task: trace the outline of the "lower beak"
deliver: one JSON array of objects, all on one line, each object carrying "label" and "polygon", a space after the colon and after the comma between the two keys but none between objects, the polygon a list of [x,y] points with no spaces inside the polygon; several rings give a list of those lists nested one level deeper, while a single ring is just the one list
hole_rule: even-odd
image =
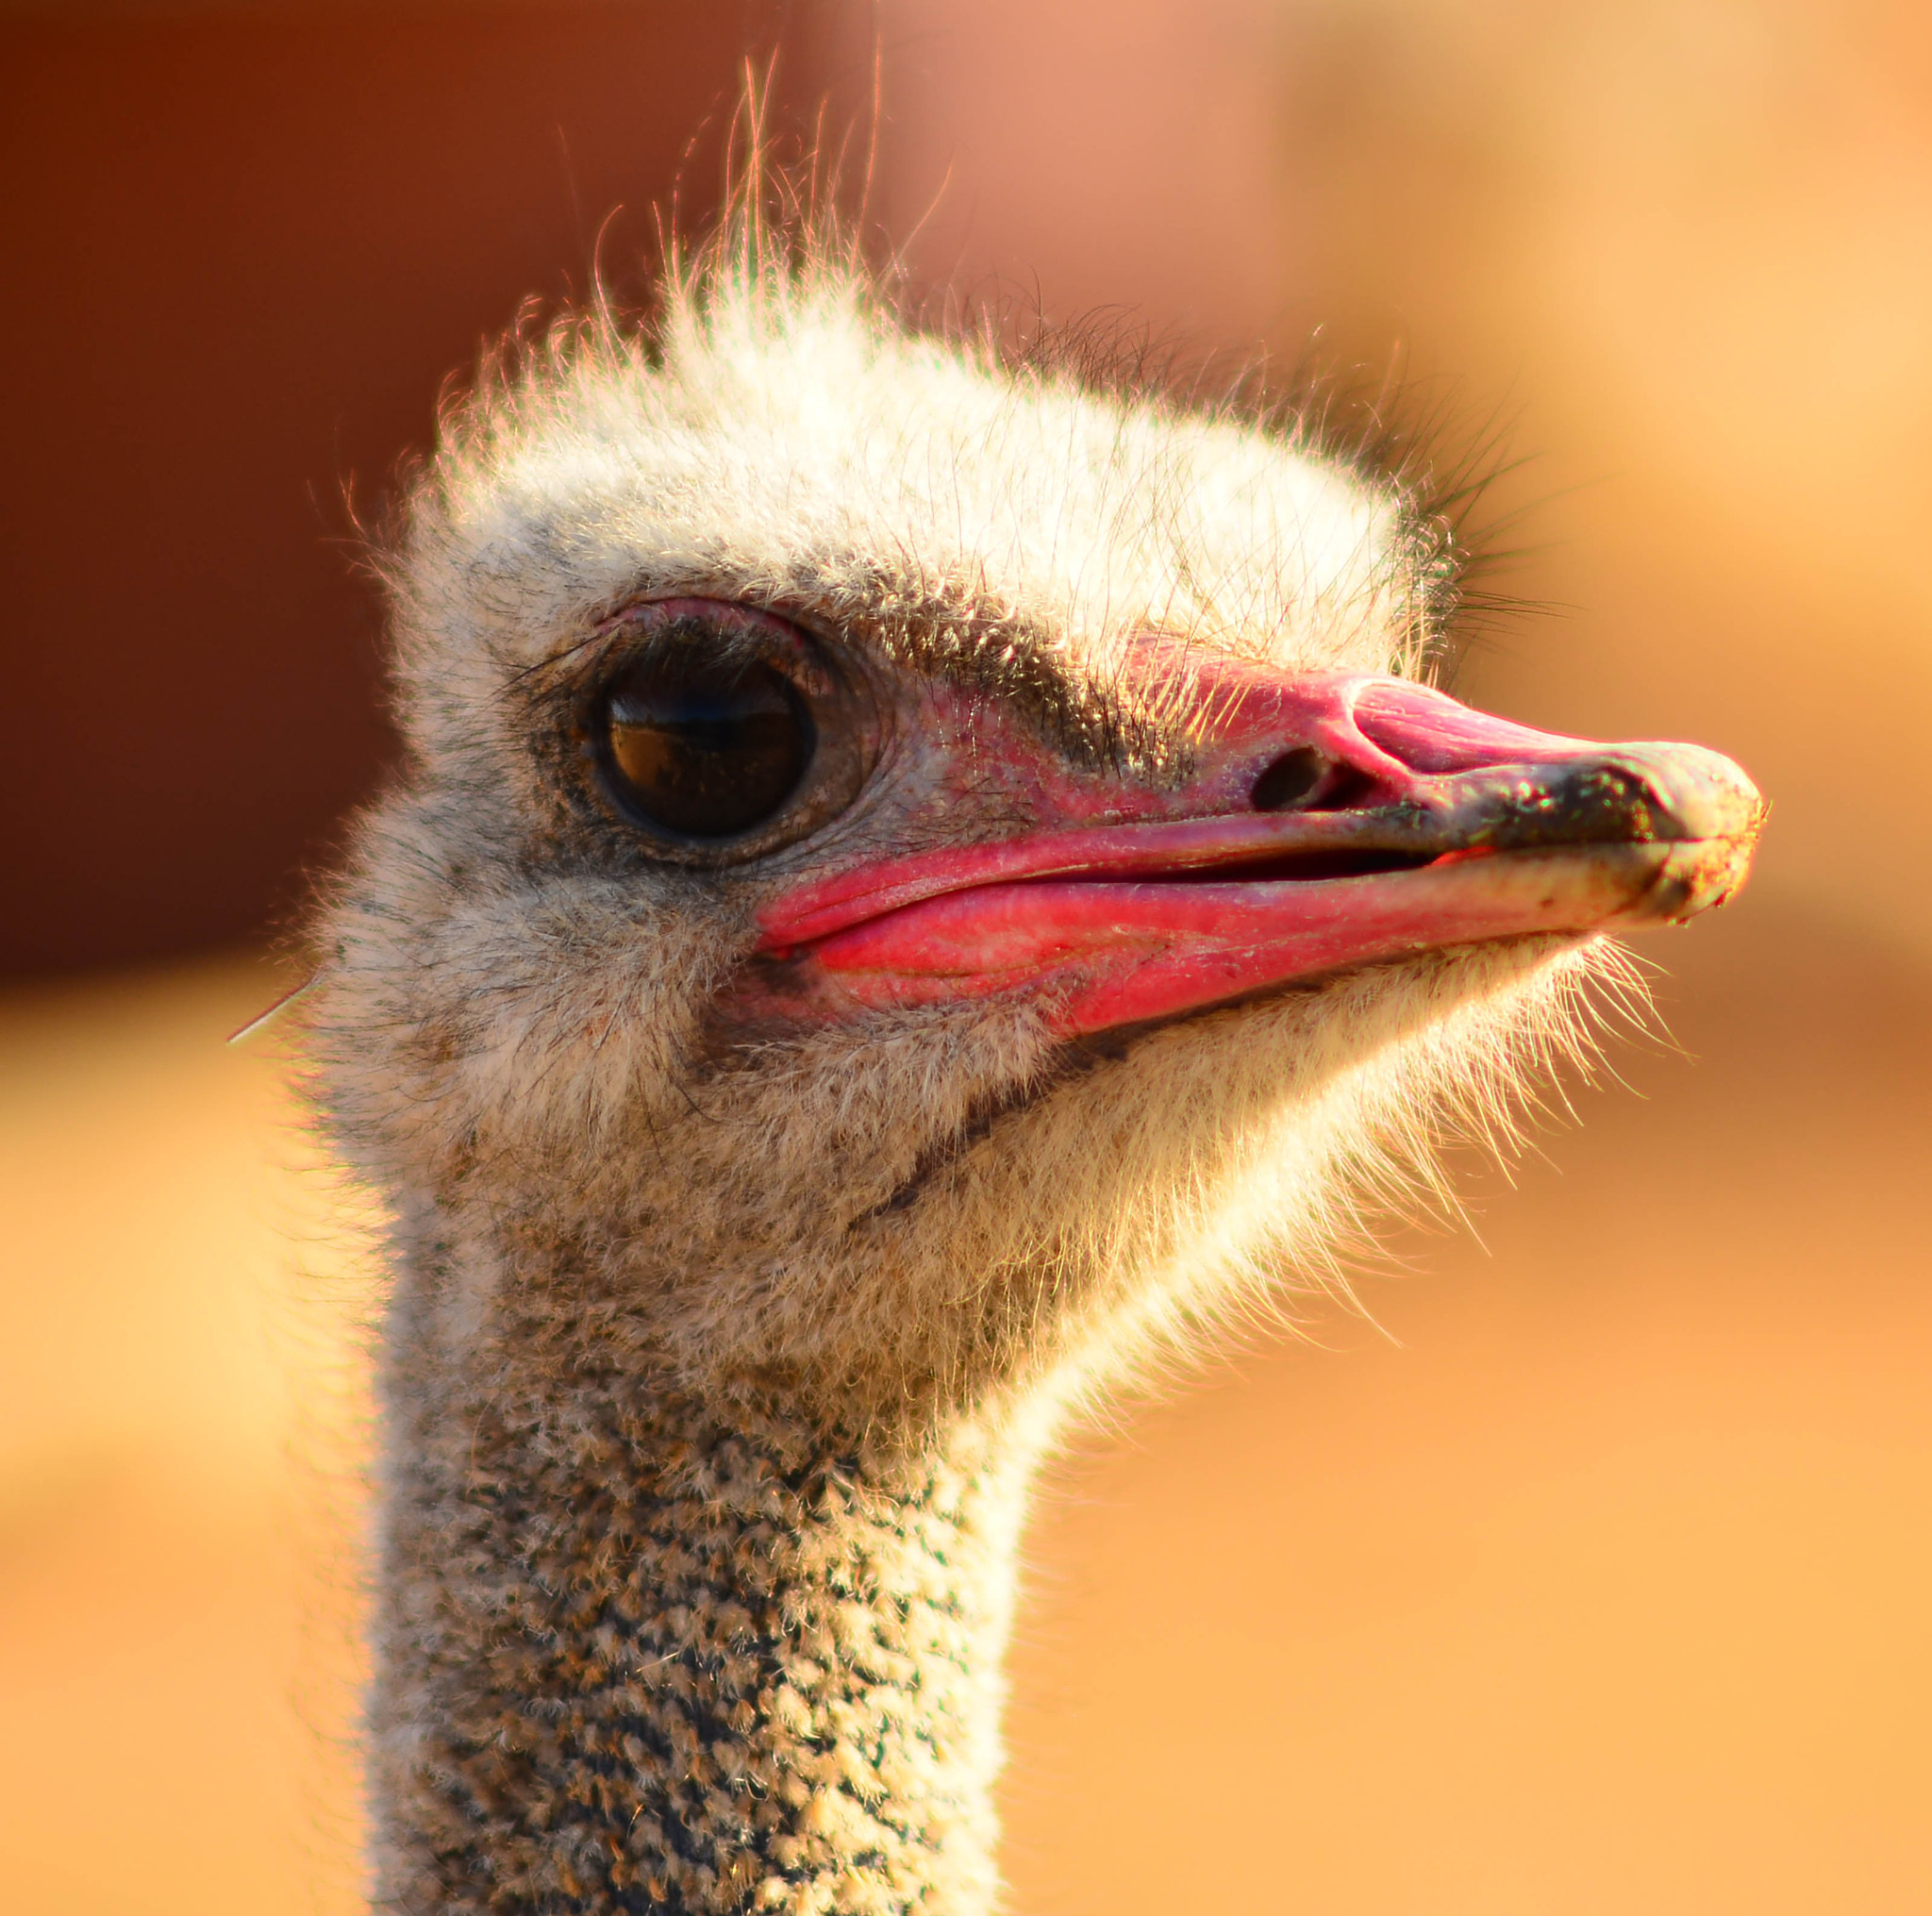
[{"label": "lower beak", "polygon": [[1078,820],[1019,839],[894,859],[785,894],[763,915],[760,951],[791,973],[791,1002],[883,1008],[1026,994],[1066,1038],[1168,1018],[1378,959],[1536,934],[1581,935],[1681,922],[1729,898],[1742,883],[1766,807],[1734,762],[1692,744],[1602,744],[1529,731],[1405,681],[1327,674],[1276,684],[1244,703],[1232,739],[1219,739],[1193,814],[1085,828]]}]

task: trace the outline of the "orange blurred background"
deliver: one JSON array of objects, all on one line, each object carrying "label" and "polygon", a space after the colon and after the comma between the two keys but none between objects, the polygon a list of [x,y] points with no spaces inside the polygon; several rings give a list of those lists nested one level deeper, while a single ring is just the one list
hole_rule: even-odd
[{"label": "orange blurred background", "polygon": [[[385,14],[289,0],[251,9],[12,8],[0,16],[14,445],[0,524],[9,576],[6,996],[0,1003],[0,1906],[63,1916],[255,1915],[356,1908],[349,1708],[366,1270],[359,1213],[304,1143],[272,1041],[229,1052],[218,1041],[278,989],[259,931],[381,759],[373,604],[343,554],[345,479],[366,498],[428,427],[439,380],[532,293],[580,291],[605,213],[604,258],[629,269],[700,119],[729,110],[740,55],[782,42],[778,111],[884,97],[875,211],[923,280],[1016,285],[1057,315],[1124,307],[1203,347],[1299,349],[1406,375],[1474,436],[1501,418],[1520,459],[1497,488],[1516,558],[1496,585],[1539,608],[1482,632],[1457,688],[1491,708],[1570,733],[1699,738],[1741,757],[1776,801],[1759,877],[1732,912],[1647,944],[1674,1045],[1634,1043],[1514,1175],[1466,1167],[1476,1230],[1417,1229],[1362,1286],[1374,1325],[1335,1313],[1080,1446],[1041,1499],[1015,1664],[1007,1859],[1016,1910],[1075,1916],[1231,1908],[1348,1916],[1932,1910],[1932,1297],[1920,1183],[1932,1136],[1932,810],[1911,798],[1932,732],[1924,447],[1932,442],[1932,18],[1917,8],[1783,0],[1531,6],[1524,0],[883,0],[875,7],[415,6]],[[701,141],[680,193],[701,214],[717,158]]]}]

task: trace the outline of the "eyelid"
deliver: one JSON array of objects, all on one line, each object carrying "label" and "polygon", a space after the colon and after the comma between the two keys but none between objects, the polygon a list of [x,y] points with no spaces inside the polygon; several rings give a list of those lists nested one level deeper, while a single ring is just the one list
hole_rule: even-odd
[{"label": "eyelid", "polygon": [[[601,675],[608,677],[634,664],[663,658],[688,647],[710,660],[767,664],[782,671],[808,697],[832,699],[843,688],[827,665],[820,641],[780,614],[729,601],[682,596],[635,602],[600,625],[596,636],[605,641]],[[689,638],[679,635],[685,626],[692,628]]]}]

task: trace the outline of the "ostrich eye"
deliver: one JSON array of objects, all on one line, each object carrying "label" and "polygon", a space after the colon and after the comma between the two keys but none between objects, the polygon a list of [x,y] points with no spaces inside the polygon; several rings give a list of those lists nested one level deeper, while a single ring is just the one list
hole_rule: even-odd
[{"label": "ostrich eye", "polygon": [[593,778],[589,796],[628,828],[622,841],[652,861],[720,870],[765,858],[815,834],[857,800],[872,773],[883,735],[872,675],[861,654],[758,607],[693,596],[640,601],[599,627],[600,647],[575,690],[568,720],[574,758]]},{"label": "ostrich eye", "polygon": [[618,800],[641,822],[688,840],[721,840],[745,833],[774,816],[796,791],[815,753],[816,728],[795,687],[774,668],[758,662],[715,662],[687,653],[637,662],[613,683],[604,699],[603,741],[607,776]]}]

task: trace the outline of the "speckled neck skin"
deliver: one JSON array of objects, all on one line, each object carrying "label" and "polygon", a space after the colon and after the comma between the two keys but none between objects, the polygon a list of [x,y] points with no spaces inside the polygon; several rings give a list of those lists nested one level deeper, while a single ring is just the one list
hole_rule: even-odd
[{"label": "speckled neck skin", "polygon": [[407,1279],[392,1314],[388,1361],[390,1488],[378,1608],[373,1791],[378,1808],[376,1908],[407,1915],[604,1916],[604,1912],[983,1912],[995,1895],[993,1782],[1023,1462],[1014,1445],[964,1420],[891,1441],[822,1431],[767,1403],[699,1404],[579,1338],[560,1351],[554,1307],[504,1310],[452,1352]]}]

